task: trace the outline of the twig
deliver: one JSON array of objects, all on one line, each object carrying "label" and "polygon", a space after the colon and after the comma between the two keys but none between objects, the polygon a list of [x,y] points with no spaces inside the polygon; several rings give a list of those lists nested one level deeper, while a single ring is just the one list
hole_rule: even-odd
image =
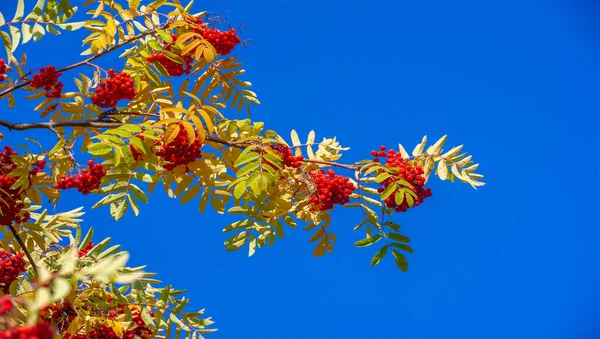
[{"label": "twig", "polygon": [[9,225],[9,227],[15,238],[19,244],[23,251],[27,257],[31,265],[36,276],[38,276],[37,266],[36,265],[34,261],[21,238],[20,237],[15,228],[11,225]]},{"label": "twig", "polygon": [[[85,65],[89,65],[92,61],[113,51],[123,46],[132,42],[140,39],[147,35],[155,33],[157,29],[161,29],[164,28],[170,24],[170,22],[168,22],[163,25],[154,29],[149,30],[145,32],[139,34],[129,39],[125,40],[120,43],[101,52],[86,59],[81,61],[65,67],[55,71],[58,72],[63,72]],[[29,84],[32,80],[28,80],[22,83],[13,85],[0,93],[0,98],[2,98],[8,94],[16,90]]]}]

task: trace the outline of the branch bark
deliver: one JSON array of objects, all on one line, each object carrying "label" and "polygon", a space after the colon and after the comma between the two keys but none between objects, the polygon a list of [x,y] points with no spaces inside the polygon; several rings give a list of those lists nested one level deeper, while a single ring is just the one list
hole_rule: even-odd
[{"label": "branch bark", "polygon": [[36,276],[38,276],[37,266],[36,265],[34,261],[21,238],[15,228],[11,225],[9,225],[9,227],[15,238],[18,243],[22,249],[29,261],[31,265]]}]

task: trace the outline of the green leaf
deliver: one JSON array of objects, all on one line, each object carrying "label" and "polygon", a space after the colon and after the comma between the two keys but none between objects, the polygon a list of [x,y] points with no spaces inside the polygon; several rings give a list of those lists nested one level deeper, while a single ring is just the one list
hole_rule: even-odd
[{"label": "green leaf", "polygon": [[376,179],[377,183],[380,183],[389,178],[393,176],[392,175],[386,172],[383,172],[379,174],[374,178]]},{"label": "green leaf", "polygon": [[392,250],[392,252],[394,256],[396,264],[403,272],[407,272],[408,268],[408,262],[405,256],[399,252],[395,250]]},{"label": "green leaf", "polygon": [[[260,162],[252,162],[254,163],[250,163],[245,166],[236,173],[237,177],[241,177],[255,170],[260,167]],[[258,174],[260,173],[256,173],[254,174]]]},{"label": "green leaf", "polygon": [[144,191],[134,184],[130,183],[129,185],[129,189],[130,191],[138,200],[143,202],[144,203],[148,203],[148,198]]},{"label": "green leaf", "polygon": [[377,235],[357,241],[354,245],[357,247],[365,247],[370,246],[374,244],[379,241],[382,237],[382,235],[378,234]]},{"label": "green leaf", "polygon": [[395,183],[390,183],[381,194],[381,200],[384,200],[388,198],[395,192],[396,188],[396,187]]},{"label": "green leaf", "polygon": [[377,252],[373,258],[372,257],[371,264],[372,266],[376,266],[383,258],[386,254],[388,250],[388,245],[385,245]]},{"label": "green leaf", "polygon": [[114,219],[115,221],[119,221],[124,215],[129,205],[127,199],[123,199],[122,201],[110,206],[116,206],[115,209],[111,208],[111,215]]},{"label": "green leaf", "polygon": [[391,247],[392,246],[410,253],[413,253],[413,249],[408,245],[400,243],[391,243]]},{"label": "green leaf", "polygon": [[103,143],[96,143],[88,146],[88,152],[92,155],[96,155],[96,156],[110,153],[113,149],[111,145]]},{"label": "green leaf", "polygon": [[410,241],[409,237],[400,234],[394,233],[386,233],[386,236],[397,242],[409,243]]},{"label": "green leaf", "polygon": [[257,159],[260,157],[260,154],[253,152],[250,152],[246,153],[242,153],[239,158],[235,161],[234,165],[235,167],[239,167],[247,163]]},{"label": "green leaf", "polygon": [[384,223],[384,225],[390,228],[396,232],[399,232],[401,226],[400,225],[390,221],[388,221]]},{"label": "green leaf", "polygon": [[246,181],[241,181],[235,186],[234,192],[234,196],[237,200],[238,199],[246,192]]}]

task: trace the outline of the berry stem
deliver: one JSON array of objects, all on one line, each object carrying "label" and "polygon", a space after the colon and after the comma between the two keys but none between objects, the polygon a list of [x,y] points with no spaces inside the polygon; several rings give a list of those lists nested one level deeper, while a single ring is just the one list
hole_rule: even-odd
[{"label": "berry stem", "polygon": [[18,233],[16,229],[11,225],[8,225],[9,228],[13,234],[16,240],[22,249],[31,265],[36,276],[38,276],[37,266],[36,265],[30,253],[27,249],[24,243]]}]

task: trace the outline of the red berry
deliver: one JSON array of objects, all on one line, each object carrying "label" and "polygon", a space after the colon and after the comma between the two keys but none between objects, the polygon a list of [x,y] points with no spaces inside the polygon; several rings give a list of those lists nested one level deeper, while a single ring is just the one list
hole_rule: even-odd
[{"label": "red berry", "polygon": [[[386,146],[380,146],[381,152],[370,153],[374,156],[384,157],[385,161],[384,165],[387,167],[394,167],[398,169],[398,174],[383,181],[378,188],[378,192],[382,193],[388,186],[393,184],[401,178],[411,184],[411,190],[415,193],[417,197],[414,201],[414,206],[418,206],[422,203],[424,199],[432,195],[430,188],[424,189],[425,178],[421,175],[425,172],[421,167],[410,162],[406,159],[403,159],[401,153],[396,152],[392,149],[388,150],[387,155],[385,152]],[[384,202],[388,208],[392,208],[398,212],[405,212],[410,206],[407,201],[406,196],[403,197],[400,205],[396,204],[396,192],[393,192],[392,195],[385,199]],[[380,158],[375,158],[373,162],[380,162]]]},{"label": "red berry", "polygon": [[129,74],[124,72],[117,74],[116,75],[113,69],[108,70],[109,78],[99,84],[95,91],[95,95],[91,97],[92,102],[96,105],[103,108],[108,108],[115,107],[120,100],[133,100],[137,94],[135,87],[134,81]]},{"label": "red berry", "polygon": [[312,194],[310,198],[311,203],[321,211],[331,210],[335,204],[339,204],[343,205],[349,202],[350,196],[356,188],[349,180],[349,178],[337,175],[331,169],[326,172],[323,170],[311,173],[316,189],[315,193]]},{"label": "red berry", "polygon": [[21,273],[25,272],[25,268],[24,253],[13,254],[4,250],[0,250],[0,290],[2,290],[4,294],[8,294],[11,283],[17,279]]},{"label": "red berry", "polygon": [[64,85],[63,83],[58,81],[59,77],[63,74],[56,71],[54,66],[48,66],[40,69],[40,74],[34,74],[32,79],[30,83],[30,86],[37,89],[42,88],[47,91],[46,96],[48,98],[60,98],[61,96],[62,89]]},{"label": "red berry", "polygon": [[95,164],[94,160],[89,160],[88,163],[89,169],[83,169],[76,175],[65,176],[61,175],[59,179],[54,186],[54,188],[64,190],[72,188],[77,188],[78,191],[85,195],[91,192],[91,191],[99,189],[102,179],[107,173],[103,166],[100,164]]}]

